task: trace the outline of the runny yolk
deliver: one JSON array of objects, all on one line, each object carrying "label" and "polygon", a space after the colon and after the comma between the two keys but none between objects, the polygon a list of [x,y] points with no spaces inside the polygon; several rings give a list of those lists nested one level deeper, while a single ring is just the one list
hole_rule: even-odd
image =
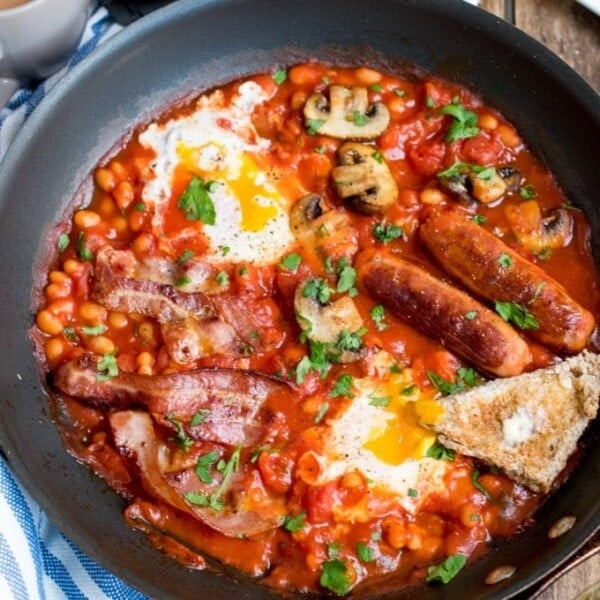
[{"label": "runny yolk", "polygon": [[[418,415],[425,406],[431,404],[434,400],[424,399],[415,400],[404,398],[395,388],[390,395],[391,400],[385,410],[390,413],[390,418],[383,428],[378,428],[372,432],[363,447],[373,453],[381,461],[391,465],[399,465],[409,459],[419,459],[425,456],[428,448],[435,442],[436,436],[432,431],[420,425]],[[430,406],[425,410],[431,410]]]},{"label": "runny yolk", "polygon": [[182,144],[177,149],[181,164],[184,168],[208,181],[213,180],[223,182],[237,201],[241,212],[241,230],[255,232],[262,231],[270,220],[276,217],[281,212],[282,197],[274,188],[266,183],[264,175],[249,156],[242,154],[240,160],[241,166],[238,178],[233,178],[227,164],[227,150],[214,142],[201,147],[189,147]]}]

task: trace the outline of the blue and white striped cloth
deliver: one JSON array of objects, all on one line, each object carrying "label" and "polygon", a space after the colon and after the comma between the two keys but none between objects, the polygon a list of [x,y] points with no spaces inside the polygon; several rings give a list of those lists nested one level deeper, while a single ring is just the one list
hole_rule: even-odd
[{"label": "blue and white striped cloth", "polygon": [[[144,600],[145,597],[106,571],[78,549],[51,524],[44,513],[13,475],[4,457],[0,454],[0,600]],[[120,29],[104,8],[97,8],[92,13],[77,51],[66,67],[48,79],[34,86],[21,88],[14,93],[7,106],[0,110],[0,160],[23,123],[52,87],[74,66],[94,50],[99,43],[115,33]]]}]

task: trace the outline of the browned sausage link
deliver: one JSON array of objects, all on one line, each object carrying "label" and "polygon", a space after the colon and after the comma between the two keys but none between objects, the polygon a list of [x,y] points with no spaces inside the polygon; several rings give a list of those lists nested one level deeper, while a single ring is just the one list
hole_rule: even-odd
[{"label": "browned sausage link", "polygon": [[531,357],[528,346],[513,329],[496,314],[463,292],[446,283],[439,280],[418,266],[397,257],[379,255],[374,257],[359,267],[360,280],[369,293],[388,307],[398,315],[429,336],[439,339],[450,349],[477,366],[481,371],[500,376],[511,376],[521,373],[530,361]]},{"label": "browned sausage link", "polygon": [[564,288],[541,269],[515,252],[495,236],[481,227],[452,212],[434,214],[420,229],[422,240],[444,269],[481,297],[494,301],[511,302],[521,304],[535,317],[539,327],[527,331],[540,341],[558,352],[576,353],[584,348],[595,325],[593,315],[572,299]]}]

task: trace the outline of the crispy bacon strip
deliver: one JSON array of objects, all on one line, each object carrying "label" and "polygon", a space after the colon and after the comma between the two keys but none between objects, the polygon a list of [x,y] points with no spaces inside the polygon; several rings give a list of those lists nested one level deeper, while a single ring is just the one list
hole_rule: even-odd
[{"label": "crispy bacon strip", "polygon": [[119,251],[109,247],[102,247],[96,255],[95,278],[92,293],[93,299],[107,308],[121,312],[142,314],[158,321],[169,354],[178,364],[187,364],[204,356],[215,354],[244,355],[249,352],[267,352],[279,346],[284,338],[284,334],[275,335],[275,322],[280,315],[268,302],[254,299],[243,300],[228,294],[209,295],[199,292],[188,293],[180,290],[173,285],[178,272],[174,262],[163,259],[148,259],[143,263],[137,260],[131,251]]},{"label": "crispy bacon strip", "polygon": [[[146,376],[133,373],[122,373],[108,381],[98,382],[98,369],[88,355],[76,361],[66,363],[58,367],[51,375],[52,384],[61,392],[95,405],[116,408],[145,407],[163,424],[173,428],[172,418],[180,422],[191,439],[213,441],[217,443],[251,445],[265,434],[266,427],[261,421],[259,411],[266,401],[277,394],[289,394],[289,389],[286,384],[260,374],[237,370],[219,369],[205,369],[165,375]],[[193,426],[189,423],[196,414],[204,415],[204,421]]]},{"label": "crispy bacon strip", "polygon": [[213,529],[229,537],[234,537],[241,534],[250,536],[277,527],[281,521],[282,513],[275,501],[265,500],[265,511],[245,507],[246,501],[244,490],[240,484],[242,473],[238,473],[230,479],[222,495],[227,500],[219,509],[190,502],[184,495],[188,492],[194,492],[198,494],[211,494],[220,484],[218,471],[212,484],[203,483],[196,475],[193,469],[187,469],[175,474],[166,474],[161,471],[159,456],[160,444],[156,438],[151,418],[147,413],[139,411],[121,411],[110,414],[109,419],[116,445],[120,451],[135,460],[145,489],[151,495],[203,522]]}]

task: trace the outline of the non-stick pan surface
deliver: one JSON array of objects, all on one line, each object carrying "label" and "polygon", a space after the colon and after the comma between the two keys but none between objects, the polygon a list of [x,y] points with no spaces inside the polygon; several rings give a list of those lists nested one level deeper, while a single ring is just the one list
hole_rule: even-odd
[{"label": "non-stick pan surface", "polygon": [[[0,442],[15,472],[60,529],[92,557],[142,591],[156,598],[270,598],[270,592],[236,574],[188,571],[149,546],[143,536],[127,528],[122,521],[123,502],[99,480],[65,453],[49,414],[26,332],[32,324],[32,290],[36,288],[36,274],[53,251],[53,224],[58,222],[91,169],[129,130],[176,98],[244,75],[312,58],[326,62],[365,63],[396,69],[407,61],[425,70],[469,85],[516,124],[528,143],[555,174],[571,202],[583,208],[591,219],[595,259],[600,258],[600,206],[596,202],[600,181],[600,100],[576,74],[539,44],[498,19],[457,0],[226,0],[212,1],[184,0],[142,19],[107,42],[62,81],[34,112],[0,167]],[[586,434],[584,453],[569,481],[538,512],[535,524],[459,574],[448,586],[410,592],[412,598],[426,593],[428,598],[505,598],[517,594],[573,553],[600,524],[600,463],[599,424]],[[514,577],[491,588],[482,582],[493,567],[507,564],[518,567]],[[578,517],[575,526],[565,535],[552,541],[547,538],[548,527],[566,514]],[[395,593],[378,586],[370,595],[399,598],[407,597],[408,592]]]}]

